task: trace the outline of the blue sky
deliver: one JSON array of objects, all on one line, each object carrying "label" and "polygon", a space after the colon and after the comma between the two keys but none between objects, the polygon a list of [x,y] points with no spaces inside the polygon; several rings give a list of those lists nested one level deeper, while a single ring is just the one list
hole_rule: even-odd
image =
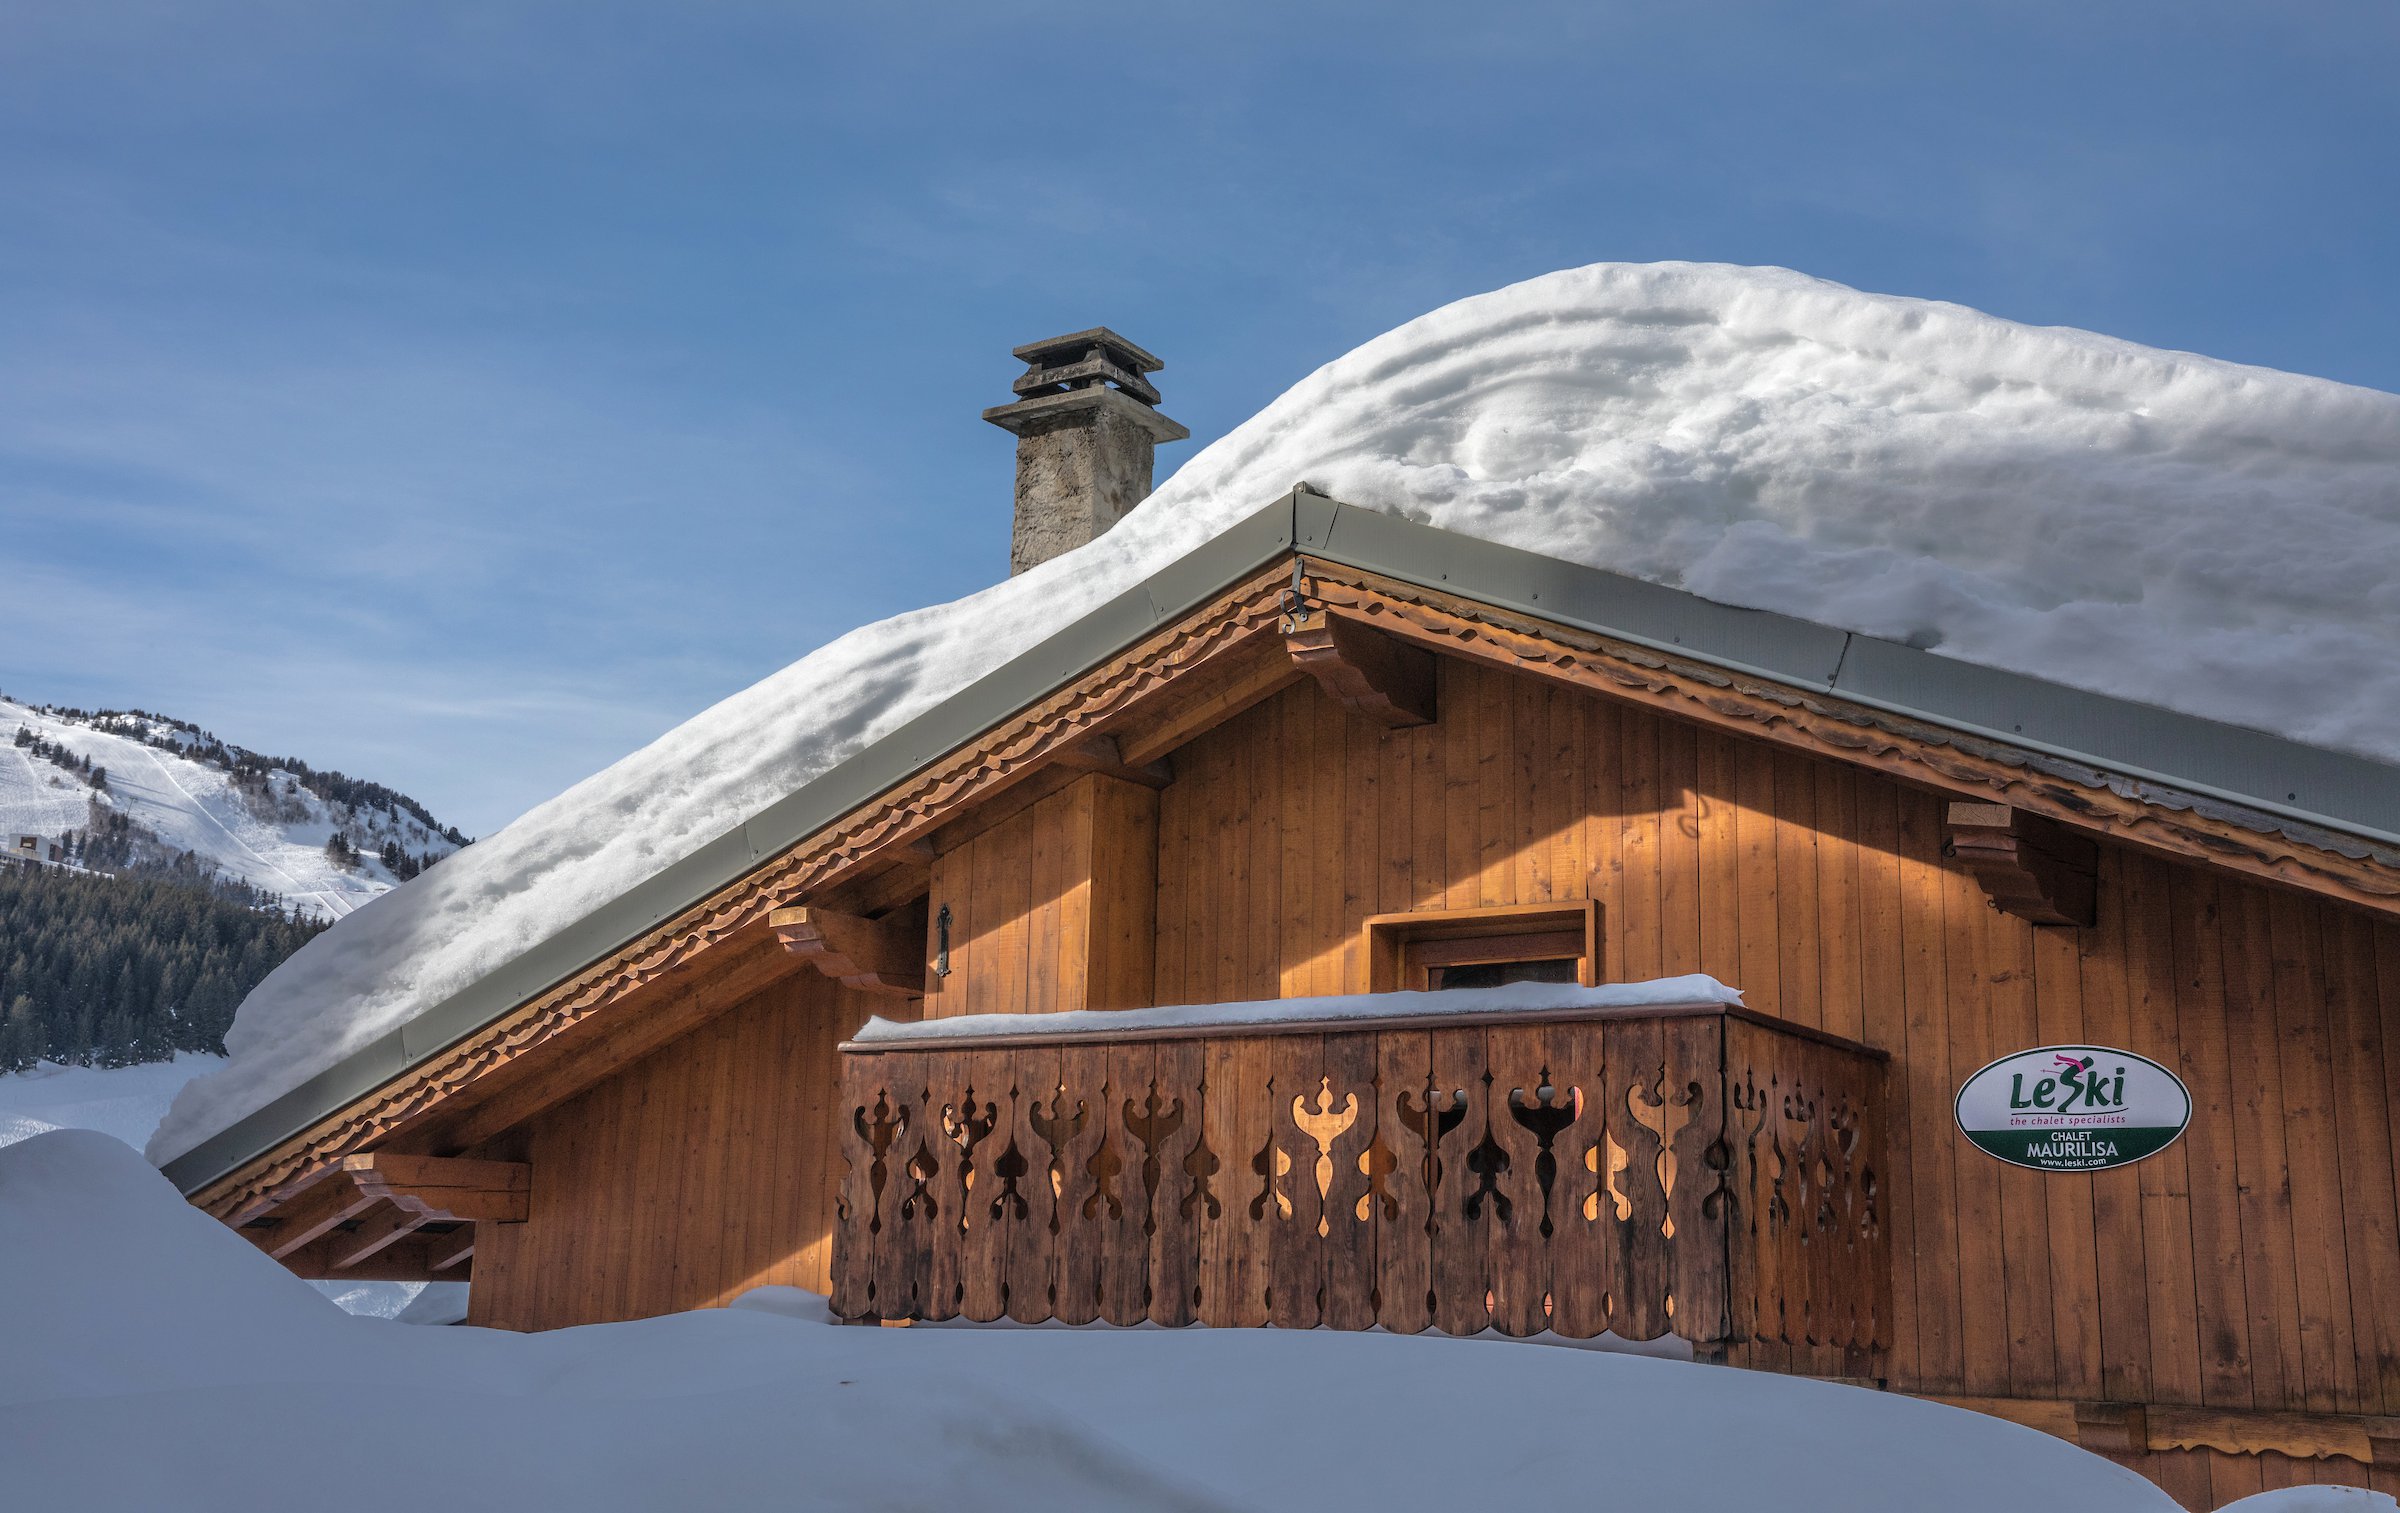
[{"label": "blue sky", "polygon": [[1105,321],[1167,358],[1166,406],[1196,437],[1162,453],[1162,475],[1320,363],[1436,304],[1569,264],[1670,258],[1781,264],[1849,283],[2400,391],[2400,9],[2389,5],[1116,4],[886,6],[352,3],[213,5],[0,0],[0,650],[0,691],[37,701],[160,708],[240,741],[394,783],[478,834],[856,623],[973,590],[1005,572],[1011,440],[976,416],[1005,397],[1015,343]]}]

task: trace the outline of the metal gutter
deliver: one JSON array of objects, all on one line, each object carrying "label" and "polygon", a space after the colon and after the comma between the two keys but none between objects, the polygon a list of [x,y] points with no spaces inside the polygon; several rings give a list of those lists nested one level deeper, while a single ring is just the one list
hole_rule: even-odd
[{"label": "metal gutter", "polygon": [[1749,610],[1296,491],[1266,507],[826,772],[725,835],[164,1165],[164,1173],[187,1195],[307,1129],[715,892],[1252,572],[1293,551],[1600,635],[1675,659],[1828,696],[2058,764],[2082,782],[2127,779],[2165,791],[2143,795],[2157,802],[2207,800],[2306,827],[2308,840],[2367,855],[2359,841],[2400,849],[2400,769],[2128,700],[2093,694],[1764,611]]}]

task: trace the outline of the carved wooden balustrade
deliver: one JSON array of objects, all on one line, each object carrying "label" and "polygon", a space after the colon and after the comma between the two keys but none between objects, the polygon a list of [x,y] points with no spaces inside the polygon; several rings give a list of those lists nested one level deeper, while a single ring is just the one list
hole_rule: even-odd
[{"label": "carved wooden balustrade", "polygon": [[1671,1330],[1711,1357],[1745,1345],[1804,1347],[1856,1371],[1884,1341],[1890,1289],[1882,1203],[1881,1055],[1863,1047],[1717,1005],[1544,1017],[1307,1029],[1260,1026],[1109,1040],[1026,1031],[977,1043],[845,1047],[843,1144],[847,1167],[835,1237],[833,1308],[841,1317],[1334,1327],[1654,1338]]}]

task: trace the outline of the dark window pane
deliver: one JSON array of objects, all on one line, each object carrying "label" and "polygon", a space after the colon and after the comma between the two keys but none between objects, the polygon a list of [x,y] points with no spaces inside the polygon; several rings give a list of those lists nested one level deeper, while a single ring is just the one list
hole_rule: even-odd
[{"label": "dark window pane", "polygon": [[1577,981],[1578,962],[1573,957],[1530,961],[1482,963],[1436,967],[1429,973],[1434,989],[1492,987],[1517,982],[1570,983]]}]

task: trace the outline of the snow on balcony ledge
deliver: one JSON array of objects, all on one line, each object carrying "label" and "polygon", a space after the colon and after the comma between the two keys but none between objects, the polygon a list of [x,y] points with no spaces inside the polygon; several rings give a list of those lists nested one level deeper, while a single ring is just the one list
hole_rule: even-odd
[{"label": "snow on balcony ledge", "polygon": [[1241,1032],[1276,1034],[1347,1028],[1371,1029],[1566,1018],[1601,1011],[1741,1008],[1741,993],[1708,975],[1695,974],[1651,981],[1590,986],[1524,982],[1493,987],[1318,996],[1121,1010],[1083,1010],[1035,1014],[970,1014],[908,1023],[873,1016],[842,1049],[869,1052],[1015,1043],[1083,1043],[1196,1037]]}]

